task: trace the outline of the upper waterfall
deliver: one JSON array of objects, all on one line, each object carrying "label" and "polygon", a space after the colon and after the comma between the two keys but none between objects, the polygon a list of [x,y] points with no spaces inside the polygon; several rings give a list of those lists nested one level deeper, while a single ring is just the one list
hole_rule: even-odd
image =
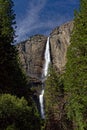
[{"label": "upper waterfall", "polygon": [[48,37],[46,45],[45,54],[45,62],[43,71],[43,75],[46,77],[48,73],[48,69],[50,61],[50,48],[49,41],[49,37]]}]

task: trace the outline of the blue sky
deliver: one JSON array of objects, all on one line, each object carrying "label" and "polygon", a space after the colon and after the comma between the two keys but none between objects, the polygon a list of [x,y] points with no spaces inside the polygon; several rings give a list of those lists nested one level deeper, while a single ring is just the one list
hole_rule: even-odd
[{"label": "blue sky", "polygon": [[17,40],[18,42],[24,40],[29,37],[36,34],[40,34],[49,35],[49,34],[52,30],[54,28],[64,23],[72,20],[74,16],[74,9],[78,9],[79,5],[79,0],[13,0],[15,5],[14,8],[16,15],[17,28],[16,33],[18,35]]}]

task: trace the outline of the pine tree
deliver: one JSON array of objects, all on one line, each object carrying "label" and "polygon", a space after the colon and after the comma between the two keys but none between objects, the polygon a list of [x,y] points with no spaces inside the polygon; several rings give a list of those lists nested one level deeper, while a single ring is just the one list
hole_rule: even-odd
[{"label": "pine tree", "polygon": [[66,106],[67,114],[70,119],[72,119],[74,127],[75,130],[85,130],[85,128],[87,128],[86,122],[87,118],[87,109],[86,111],[87,105],[87,1],[85,0],[80,0],[80,5],[79,12],[75,12],[74,27],[71,38],[71,44],[69,48],[68,47],[67,57],[67,61],[68,59],[66,66],[65,83],[65,91],[67,94],[67,102]]},{"label": "pine tree", "polygon": [[0,93],[6,93],[10,92],[10,93],[19,95],[20,96],[24,94],[26,90],[27,89],[23,87],[25,86],[27,82],[26,83],[26,78],[21,69],[19,63],[18,53],[15,46],[11,44],[14,43],[15,34],[15,30],[14,27],[16,22],[15,21],[15,15],[13,9],[14,4],[13,4],[12,0],[0,0]]},{"label": "pine tree", "polygon": [[48,77],[46,82],[45,91],[45,102],[46,118],[46,122],[45,126],[46,124],[45,129],[48,130],[63,130],[65,126],[63,128],[63,124],[65,124],[64,121],[64,111],[63,107],[64,103],[63,97],[64,99],[63,82],[63,76],[61,75],[57,72],[55,70],[53,67],[50,67]]},{"label": "pine tree", "polygon": [[13,9],[12,9],[14,5],[12,1],[13,0],[0,0],[0,43],[7,44],[11,43],[10,44],[14,41],[15,33],[15,31],[13,27],[13,24],[14,26],[16,22],[15,21],[15,15]]},{"label": "pine tree", "polygon": [[[38,112],[32,99],[31,98],[31,93],[30,89],[27,85],[27,80],[25,75],[22,70],[20,66],[20,62],[19,60],[18,53],[15,46],[11,43],[14,43],[15,33],[14,27],[15,23],[15,15],[13,9],[13,4],[12,0],[0,0],[0,97],[1,102],[0,103],[0,117],[1,127],[0,129],[4,130],[7,129],[18,129],[25,130],[23,129],[29,130],[40,129],[40,120]],[[16,95],[17,97],[21,97],[23,98],[19,99],[14,96],[11,95]],[[26,101],[23,97],[21,96],[23,96],[28,100]],[[10,93],[6,95],[3,94],[6,93]],[[17,103],[18,104],[18,108],[17,105]],[[23,101],[23,105],[22,102],[22,101]],[[24,100],[20,100],[22,99]],[[31,119],[32,117],[32,121]],[[34,127],[33,125],[34,123]],[[18,103],[17,102],[18,100]]]}]

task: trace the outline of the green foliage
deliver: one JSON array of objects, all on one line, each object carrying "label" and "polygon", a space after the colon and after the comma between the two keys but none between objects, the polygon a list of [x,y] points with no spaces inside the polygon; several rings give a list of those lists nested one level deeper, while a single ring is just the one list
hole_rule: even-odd
[{"label": "green foliage", "polygon": [[18,130],[14,125],[10,125],[5,129],[8,130]]},{"label": "green foliage", "polygon": [[15,24],[15,15],[13,9],[12,9],[14,5],[12,1],[13,0],[0,0],[0,93],[9,93],[20,96],[20,97],[23,96],[27,95],[26,92],[27,94],[26,85],[27,87],[27,82],[26,77],[22,70],[20,66],[19,58],[18,57],[18,53],[15,46],[11,44],[14,42],[15,32],[14,27],[13,27]]},{"label": "green foliage", "polygon": [[85,115],[87,114],[87,79],[87,1],[85,0],[80,0],[80,9],[78,13],[76,11],[75,16],[74,27],[71,39],[71,44],[69,48],[68,47],[67,57],[68,61],[66,65],[65,83],[65,91],[67,94],[67,101],[66,108],[68,117],[73,120],[75,128],[73,129],[78,130],[85,130],[86,127],[87,129],[86,121],[87,119]]},{"label": "green foliage", "polygon": [[61,129],[59,130],[63,129],[61,125],[62,120],[60,123],[59,121],[61,117],[59,117],[59,114],[62,115],[61,113],[62,103],[64,95],[63,86],[64,88],[63,83],[63,76],[57,73],[54,68],[51,67],[49,70],[49,72],[46,83],[45,92],[45,102],[46,118],[46,122],[45,124],[46,130],[51,130],[56,129],[54,130]]},{"label": "green foliage", "polygon": [[12,8],[14,5],[12,1],[13,0],[0,0],[0,38],[1,42],[5,42],[5,44],[8,43],[12,43],[15,36],[15,32],[13,26],[15,23],[15,15],[13,10],[12,9]]},{"label": "green foliage", "polygon": [[62,80],[63,82],[62,75],[61,78],[57,72],[56,72],[54,68],[51,67],[49,70],[48,78],[47,78],[45,91],[45,95],[46,101],[48,105],[46,106],[50,107],[51,104],[52,106],[56,103],[58,103],[58,101],[57,97],[59,96],[63,96],[63,85]]},{"label": "green foliage", "polygon": [[20,99],[15,96],[11,96],[10,94],[3,94],[5,95],[1,95],[0,98],[0,126],[1,130],[5,130],[3,129],[10,130],[14,130],[16,128],[18,130],[34,130],[38,129],[39,130],[40,128],[40,123],[39,125],[40,121],[39,116],[36,110],[34,109],[32,108],[34,107],[29,106],[28,103],[23,97]]}]

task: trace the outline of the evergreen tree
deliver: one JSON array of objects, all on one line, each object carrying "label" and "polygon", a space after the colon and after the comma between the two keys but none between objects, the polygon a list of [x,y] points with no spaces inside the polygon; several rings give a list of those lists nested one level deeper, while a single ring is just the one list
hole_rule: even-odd
[{"label": "evergreen tree", "polygon": [[14,31],[13,24],[14,26],[16,22],[15,21],[15,15],[13,9],[12,9],[14,5],[12,1],[13,0],[0,0],[0,43],[2,43],[6,45],[9,44],[7,45],[11,44],[14,40],[15,34],[15,29]]},{"label": "evergreen tree", "polygon": [[[21,68],[20,65],[18,54],[18,53],[15,46],[11,43],[14,43],[15,32],[14,28],[15,22],[15,15],[13,9],[13,4],[12,0],[0,0],[0,129],[5,130],[5,129],[9,130],[12,129],[16,130],[14,129],[20,130],[18,129],[25,130],[33,130],[40,129],[40,120],[38,114],[38,112],[35,106],[35,105],[31,99],[31,92],[27,85],[27,81],[26,77]],[[15,95],[19,97],[20,97],[24,96],[27,100],[27,101],[23,98],[19,99],[14,96],[8,95],[11,94]],[[4,95],[4,93],[10,93],[7,95]]]},{"label": "evergreen tree", "polygon": [[66,106],[67,114],[70,119],[72,119],[73,123],[74,130],[83,130],[87,129],[87,121],[86,123],[87,117],[86,118],[87,114],[87,1],[85,0],[80,0],[80,5],[79,12],[75,12],[74,27],[71,38],[71,44],[68,49],[67,56],[68,61],[66,65],[65,83],[65,91],[67,94],[67,102]]},{"label": "evergreen tree", "polygon": [[27,93],[24,91],[26,91],[24,87],[25,85],[26,87],[26,78],[21,69],[19,64],[19,60],[18,56],[17,51],[14,45],[11,44],[14,42],[15,32],[14,28],[15,22],[15,15],[13,9],[14,4],[13,4],[12,0],[0,0],[0,93],[5,93],[3,92],[7,93],[10,92],[10,93],[15,94],[21,96],[25,93]]},{"label": "evergreen tree", "polygon": [[56,72],[54,68],[51,67],[49,70],[48,78],[47,78],[45,90],[45,104],[46,116],[46,120],[45,129],[48,130],[66,130],[67,125],[65,119],[64,106],[63,108],[64,104],[64,93],[63,86],[64,88],[63,83],[63,75],[58,73],[59,72]]}]

